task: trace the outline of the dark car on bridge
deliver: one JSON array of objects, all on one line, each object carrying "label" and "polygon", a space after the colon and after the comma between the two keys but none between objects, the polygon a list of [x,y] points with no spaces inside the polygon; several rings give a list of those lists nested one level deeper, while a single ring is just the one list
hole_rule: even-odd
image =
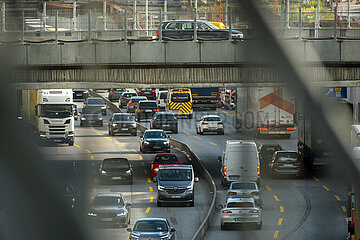
[{"label": "dark car on bridge", "polygon": [[169,223],[166,219],[162,218],[139,218],[135,224],[133,229],[129,228],[126,230],[130,232],[128,239],[133,240],[144,239],[148,240],[146,239],[153,240],[151,239],[171,240],[175,240],[175,228],[171,227]]},{"label": "dark car on bridge", "polygon": [[120,88],[111,88],[109,91],[108,96],[108,100],[113,101],[115,100],[118,101],[120,97],[121,97],[123,92],[126,92],[126,89],[122,88],[118,89]]},{"label": "dark car on bridge", "polygon": [[158,151],[162,152],[166,152],[169,153],[170,151],[170,142],[167,135],[166,135],[165,131],[161,130],[145,130],[144,135],[140,137],[140,150],[143,154],[149,151],[159,152]]},{"label": "dark car on bridge", "polygon": [[173,133],[178,133],[178,121],[174,114],[170,112],[156,112],[150,122],[150,128],[153,129],[162,129],[165,131],[170,131]]},{"label": "dark car on bridge", "polygon": [[133,182],[133,171],[131,166],[127,158],[108,158],[104,159],[99,169],[100,173],[100,184],[111,183],[125,183],[132,184]]},{"label": "dark car on bridge", "polygon": [[108,124],[109,134],[109,135],[113,136],[117,133],[128,133],[134,136],[138,135],[137,134],[137,125],[130,113],[114,113],[112,117],[110,119]]},{"label": "dark car on bridge", "polygon": [[[161,23],[162,29],[162,36],[164,40],[180,40],[178,39],[187,40],[192,40],[194,35],[194,20],[172,20],[168,21],[165,21]],[[207,21],[201,20],[197,20],[197,36],[199,40],[225,40],[229,38],[229,32],[230,30],[226,29],[221,29],[211,23]],[[231,30],[231,34],[233,39],[239,40],[243,39],[243,33],[237,30]]]},{"label": "dark car on bridge", "polygon": [[82,127],[86,125],[91,126],[98,126],[102,127],[103,125],[103,118],[101,108],[97,107],[91,107],[87,106],[89,107],[84,107],[82,110],[80,120],[80,126]]},{"label": "dark car on bridge", "polygon": [[105,101],[102,98],[98,97],[90,97],[85,101],[84,106],[85,107],[97,107],[101,109],[101,111],[102,115],[106,116],[107,112],[107,109]]},{"label": "dark car on bridge", "polygon": [[258,147],[260,165],[261,171],[259,172],[263,173],[263,172],[268,170],[268,166],[271,161],[273,156],[276,151],[281,151],[283,150],[281,146],[278,144],[263,144]]},{"label": "dark car on bridge", "polygon": [[73,93],[73,101],[84,101],[88,98],[89,94],[88,89],[72,89]]},{"label": "dark car on bridge", "polygon": [[135,113],[136,121],[138,121],[139,122],[144,119],[152,119],[153,115],[157,112],[159,112],[159,109],[157,104],[156,101],[142,100],[138,103],[138,105]]}]

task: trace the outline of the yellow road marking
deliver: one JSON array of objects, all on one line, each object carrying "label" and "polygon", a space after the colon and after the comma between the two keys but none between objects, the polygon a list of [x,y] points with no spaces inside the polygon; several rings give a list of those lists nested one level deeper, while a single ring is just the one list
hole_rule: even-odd
[{"label": "yellow road marking", "polygon": [[230,115],[234,117],[235,116],[235,112],[232,112],[234,113]]},{"label": "yellow road marking", "polygon": [[150,198],[150,202],[153,202],[154,197],[152,195]]},{"label": "yellow road marking", "polygon": [[313,165],[317,166],[315,165],[320,166],[328,165],[328,163],[313,163]]},{"label": "yellow road marking", "polygon": [[94,160],[94,157],[92,156],[89,157],[91,158],[89,159]]},{"label": "yellow road marking", "polygon": [[98,134],[96,135],[103,135],[99,133],[99,132],[95,132]]},{"label": "yellow road marking", "polygon": [[113,141],[111,138],[107,137],[104,138],[108,140],[110,141]]},{"label": "yellow road marking", "polygon": [[88,149],[84,150],[89,153],[90,155],[91,153],[92,152]]},{"label": "yellow road marking", "polygon": [[270,192],[271,190],[271,188],[270,187],[266,185],[265,188],[269,190]]},{"label": "yellow road marking", "polygon": [[74,145],[74,146],[80,148],[80,146],[75,144]]},{"label": "yellow road marking", "polygon": [[149,191],[152,192],[153,192],[153,189],[150,185],[149,187]]},{"label": "yellow road marking", "polygon": [[130,151],[137,152],[136,150],[132,149],[130,149],[132,150]]},{"label": "yellow road marking", "polygon": [[341,200],[338,195],[334,195],[334,197],[338,200],[336,201],[341,201]]},{"label": "yellow road marking", "polygon": [[278,229],[277,231],[275,231],[273,238],[276,239],[278,238],[279,233]]},{"label": "yellow road marking", "polygon": [[330,190],[327,186],[323,185],[322,186],[325,190],[330,191]]},{"label": "yellow road marking", "polygon": [[96,130],[92,127],[91,126],[91,130],[95,130],[94,131]]},{"label": "yellow road marking", "polygon": [[319,179],[315,177],[313,177],[315,180],[319,182]]},{"label": "yellow road marking", "polygon": [[229,115],[230,116],[234,116],[234,115],[227,112],[221,109],[217,109],[220,111],[225,114]]},{"label": "yellow road marking", "polygon": [[275,195],[273,195],[273,196],[276,201],[279,201],[279,198]]},{"label": "yellow road marking", "polygon": [[148,183],[151,183],[151,179],[149,178],[147,178]]},{"label": "yellow road marking", "polygon": [[93,191],[95,194],[97,190],[94,186]]},{"label": "yellow road marking", "polygon": [[200,140],[202,138],[200,138],[196,136],[192,136],[195,138]]},{"label": "yellow road marking", "polygon": [[346,223],[348,223],[348,218],[345,218]]},{"label": "yellow road marking", "polygon": [[284,207],[282,206],[280,206],[280,212],[283,213],[284,211]]},{"label": "yellow road marking", "polygon": [[145,212],[145,213],[149,213],[149,212],[151,208],[149,207],[148,206]]},{"label": "yellow road marking", "polygon": [[140,154],[139,156],[139,159],[142,160],[143,160],[143,158]]},{"label": "yellow road marking", "polygon": [[125,147],[125,145],[121,143],[116,143],[119,145]]},{"label": "yellow road marking", "polygon": [[282,224],[283,218],[279,218],[278,223],[279,226]]},{"label": "yellow road marking", "polygon": [[208,142],[211,144],[215,146],[216,146],[218,145],[212,142]]},{"label": "yellow road marking", "polygon": [[232,132],[226,131],[225,130],[226,133],[231,134],[232,134]]},{"label": "yellow road marking", "polygon": [[341,206],[343,212],[346,213],[347,211],[345,206]]},{"label": "yellow road marking", "polygon": [[184,132],[185,134],[190,135],[191,135],[191,134],[185,131]]}]

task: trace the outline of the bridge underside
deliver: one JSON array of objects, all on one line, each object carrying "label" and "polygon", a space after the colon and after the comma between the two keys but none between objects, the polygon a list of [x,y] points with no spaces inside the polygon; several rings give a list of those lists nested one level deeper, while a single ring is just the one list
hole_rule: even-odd
[{"label": "bridge underside", "polygon": [[[228,87],[263,86],[282,85],[287,84],[279,81],[278,71],[269,65],[256,63],[252,64],[228,64],[224,63],[218,64],[203,64],[199,63],[191,64],[150,64],[120,64],[56,65],[26,66],[16,67],[12,69],[13,82],[17,89],[73,88],[84,88],[137,87],[200,87],[205,86]],[[309,83],[324,86],[360,86],[360,63],[340,62],[330,62],[321,64],[314,62],[299,63]]]}]

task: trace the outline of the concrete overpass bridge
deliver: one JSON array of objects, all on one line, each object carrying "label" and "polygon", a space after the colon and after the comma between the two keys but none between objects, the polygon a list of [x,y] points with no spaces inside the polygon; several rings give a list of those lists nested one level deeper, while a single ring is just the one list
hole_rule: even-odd
[{"label": "concrete overpass bridge", "polygon": [[[75,88],[82,87],[86,88],[111,87],[166,87],[187,86],[191,87],[200,86],[252,86],[280,84],[276,70],[271,65],[273,59],[267,55],[260,41],[253,40],[249,41],[237,41],[197,42],[188,41],[160,42],[133,41],[123,42],[90,42],[55,44],[51,43],[31,44],[13,44],[1,45],[1,49],[10,52],[9,56],[13,56],[12,79],[17,89],[31,89],[52,88],[56,86],[60,88]],[[312,83],[324,86],[360,86],[360,41],[318,40],[314,41],[294,40],[285,40],[283,44],[294,50],[293,54],[299,65],[303,68],[308,79]]]}]

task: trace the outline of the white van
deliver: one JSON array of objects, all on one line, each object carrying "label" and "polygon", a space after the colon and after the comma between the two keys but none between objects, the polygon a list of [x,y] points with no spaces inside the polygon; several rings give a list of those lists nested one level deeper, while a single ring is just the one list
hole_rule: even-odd
[{"label": "white van", "polygon": [[166,106],[166,102],[168,93],[168,91],[159,91],[157,97],[157,102],[158,106],[161,110],[165,110]]},{"label": "white van", "polygon": [[256,144],[252,141],[232,140],[226,141],[222,156],[218,156],[218,160],[221,164],[221,182],[224,187],[228,187],[232,181],[237,181],[244,181],[243,180],[256,182],[260,187],[260,171],[259,158]]}]

